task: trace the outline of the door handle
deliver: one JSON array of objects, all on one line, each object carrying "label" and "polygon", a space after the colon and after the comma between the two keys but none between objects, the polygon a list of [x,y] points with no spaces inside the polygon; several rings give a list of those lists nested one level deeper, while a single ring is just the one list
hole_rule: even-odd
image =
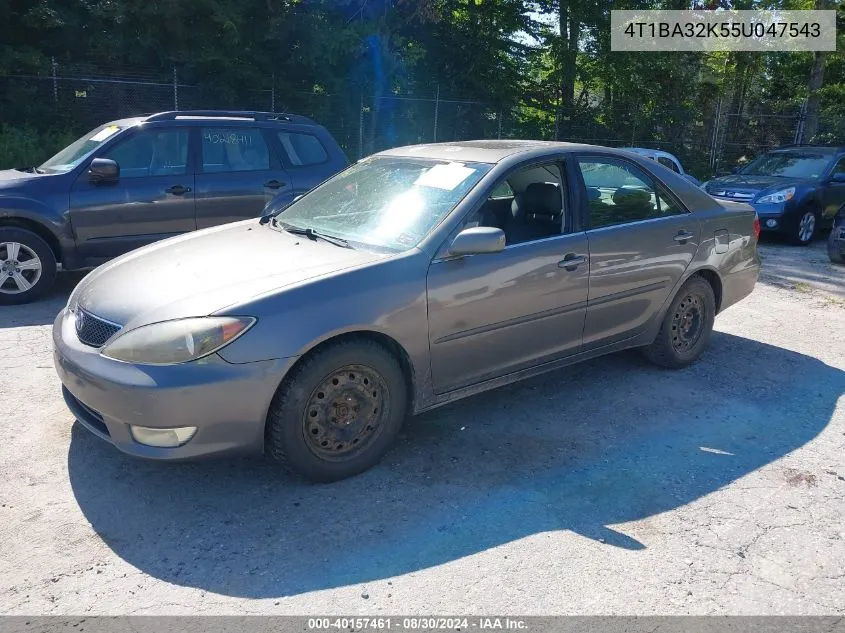
[{"label": "door handle", "polygon": [[674,241],[684,244],[696,236],[692,233],[684,230],[680,230],[674,237]]},{"label": "door handle", "polygon": [[286,185],[286,183],[275,179],[272,179],[265,182],[263,186],[269,188],[273,189],[277,189]]},{"label": "door handle", "polygon": [[175,185],[166,189],[165,192],[176,195],[182,195],[191,192],[191,187],[185,187],[181,185]]},{"label": "door handle", "polygon": [[568,271],[575,271],[579,265],[583,264],[588,260],[585,256],[572,253],[565,255],[564,259],[558,262],[558,267],[566,269]]}]

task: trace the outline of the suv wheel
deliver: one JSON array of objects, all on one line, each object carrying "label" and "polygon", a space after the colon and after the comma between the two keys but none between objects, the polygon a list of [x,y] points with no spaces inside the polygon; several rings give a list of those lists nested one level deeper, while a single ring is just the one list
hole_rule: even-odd
[{"label": "suv wheel", "polygon": [[845,213],[841,212],[835,218],[828,240],[828,254],[831,262],[841,264],[845,264]]},{"label": "suv wheel", "polygon": [[800,217],[794,230],[791,236],[791,240],[795,245],[805,246],[809,245],[812,241],[819,223],[819,219],[816,213],[812,211],[807,211]]},{"label": "suv wheel", "polygon": [[52,286],[56,273],[56,259],[51,249],[43,239],[31,231],[15,227],[0,227],[0,305],[21,304],[31,302],[40,296]]}]

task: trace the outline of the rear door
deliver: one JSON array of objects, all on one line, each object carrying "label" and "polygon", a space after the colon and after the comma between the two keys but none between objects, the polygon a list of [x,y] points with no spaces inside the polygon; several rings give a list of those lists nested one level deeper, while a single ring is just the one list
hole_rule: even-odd
[{"label": "rear door", "polygon": [[283,165],[290,175],[292,183],[292,197],[304,194],[345,167],[347,162],[338,160],[337,150],[327,147],[319,133],[311,128],[291,124],[267,131],[272,135],[271,141],[280,157]]},{"label": "rear door", "polygon": [[80,255],[89,260],[104,260],[152,242],[195,229],[194,192],[194,179],[188,128],[173,127],[161,128],[152,127],[133,132],[96,156],[116,161],[120,167],[120,177],[116,183],[92,183],[86,170],[80,174],[70,191],[69,209]]},{"label": "rear door", "polygon": [[577,157],[578,170],[586,188],[590,274],[587,310],[583,341],[584,349],[597,347],[635,336],[647,327],[687,268],[698,248],[700,237],[699,223],[666,188],[634,163],[611,156],[582,154]]},{"label": "rear door", "polygon": [[197,228],[204,228],[230,222],[259,217],[266,204],[278,196],[292,198],[292,188],[291,177],[284,168],[275,152],[270,149],[267,135],[273,132],[254,126],[230,126],[211,124],[198,128],[200,154],[198,172],[196,176],[196,218]]}]

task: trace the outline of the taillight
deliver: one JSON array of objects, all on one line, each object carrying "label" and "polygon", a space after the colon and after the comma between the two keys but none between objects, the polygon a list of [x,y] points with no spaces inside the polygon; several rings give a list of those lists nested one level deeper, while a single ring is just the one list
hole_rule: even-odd
[{"label": "taillight", "polygon": [[753,223],[753,228],[755,240],[759,240],[759,238],[761,231],[761,227],[759,217],[755,212],[755,217]]}]

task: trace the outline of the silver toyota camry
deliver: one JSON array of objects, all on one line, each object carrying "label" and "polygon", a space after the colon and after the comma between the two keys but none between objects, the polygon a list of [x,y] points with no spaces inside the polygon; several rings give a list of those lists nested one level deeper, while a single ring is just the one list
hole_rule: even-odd
[{"label": "silver toyota camry", "polygon": [[370,468],[386,453],[406,417],[482,391],[603,354],[636,347],[659,365],[681,369],[705,351],[716,315],[752,292],[759,273],[757,216],[749,205],[716,201],[680,175],[637,154],[595,146],[533,141],[473,141],[397,148],[363,159],[286,207],[268,206],[263,217],[199,231],[141,248],[95,269],[76,288],[54,324],[55,363],[68,407],[84,427],[126,453],[157,460],[243,453],[267,453],[287,469],[316,481],[338,480]]}]

